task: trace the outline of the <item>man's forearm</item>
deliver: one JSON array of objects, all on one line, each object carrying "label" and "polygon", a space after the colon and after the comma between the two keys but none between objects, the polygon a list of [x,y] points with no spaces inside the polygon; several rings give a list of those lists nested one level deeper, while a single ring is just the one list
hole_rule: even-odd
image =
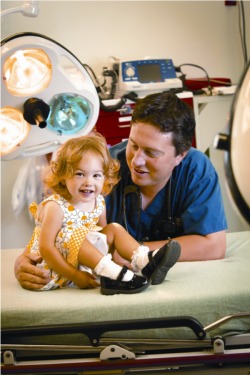
[{"label": "man's forearm", "polygon": [[[225,231],[220,231],[206,236],[196,235],[190,235],[182,236],[172,239],[179,242],[181,246],[181,253],[179,261],[196,261],[211,260],[222,259],[225,257],[226,247],[226,235]],[[150,250],[154,250],[164,245],[165,241],[155,241],[151,242],[146,242],[145,245],[149,246]]]}]

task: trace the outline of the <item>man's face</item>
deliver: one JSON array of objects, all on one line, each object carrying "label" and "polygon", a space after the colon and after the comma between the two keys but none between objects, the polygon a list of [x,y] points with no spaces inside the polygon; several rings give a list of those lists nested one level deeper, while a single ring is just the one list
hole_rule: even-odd
[{"label": "man's face", "polygon": [[165,186],[170,177],[173,170],[181,161],[186,154],[176,156],[176,152],[172,142],[172,133],[160,133],[159,129],[153,125],[141,123],[134,123],[131,127],[130,134],[126,151],[126,156],[128,165],[131,172],[131,176],[134,183],[140,187],[150,187],[158,192]]}]

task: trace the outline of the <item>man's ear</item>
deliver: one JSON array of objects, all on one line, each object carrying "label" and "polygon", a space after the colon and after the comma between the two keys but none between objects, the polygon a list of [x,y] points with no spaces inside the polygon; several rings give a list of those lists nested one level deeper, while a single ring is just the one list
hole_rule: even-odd
[{"label": "man's ear", "polygon": [[176,156],[175,161],[175,166],[179,165],[180,163],[184,158],[187,154],[187,151],[184,151],[184,152]]}]

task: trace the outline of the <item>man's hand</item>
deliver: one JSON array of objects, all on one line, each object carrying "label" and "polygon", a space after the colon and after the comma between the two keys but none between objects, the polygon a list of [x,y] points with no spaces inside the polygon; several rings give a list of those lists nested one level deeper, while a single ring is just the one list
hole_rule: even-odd
[{"label": "man's hand", "polygon": [[24,253],[18,257],[15,263],[14,269],[15,275],[21,286],[26,289],[33,290],[37,290],[41,288],[45,285],[50,281],[50,278],[47,271],[41,269],[36,266],[37,263],[41,263],[42,259],[40,255],[33,253]]}]

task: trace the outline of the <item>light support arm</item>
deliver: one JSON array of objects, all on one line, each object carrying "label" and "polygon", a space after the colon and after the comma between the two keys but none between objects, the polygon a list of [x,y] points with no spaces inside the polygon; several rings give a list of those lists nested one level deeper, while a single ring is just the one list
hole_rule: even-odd
[{"label": "light support arm", "polygon": [[37,17],[39,13],[39,1],[33,1],[29,0],[24,2],[22,6],[10,8],[5,10],[1,12],[1,18],[7,15],[15,13],[21,13],[25,16],[32,17]]}]

